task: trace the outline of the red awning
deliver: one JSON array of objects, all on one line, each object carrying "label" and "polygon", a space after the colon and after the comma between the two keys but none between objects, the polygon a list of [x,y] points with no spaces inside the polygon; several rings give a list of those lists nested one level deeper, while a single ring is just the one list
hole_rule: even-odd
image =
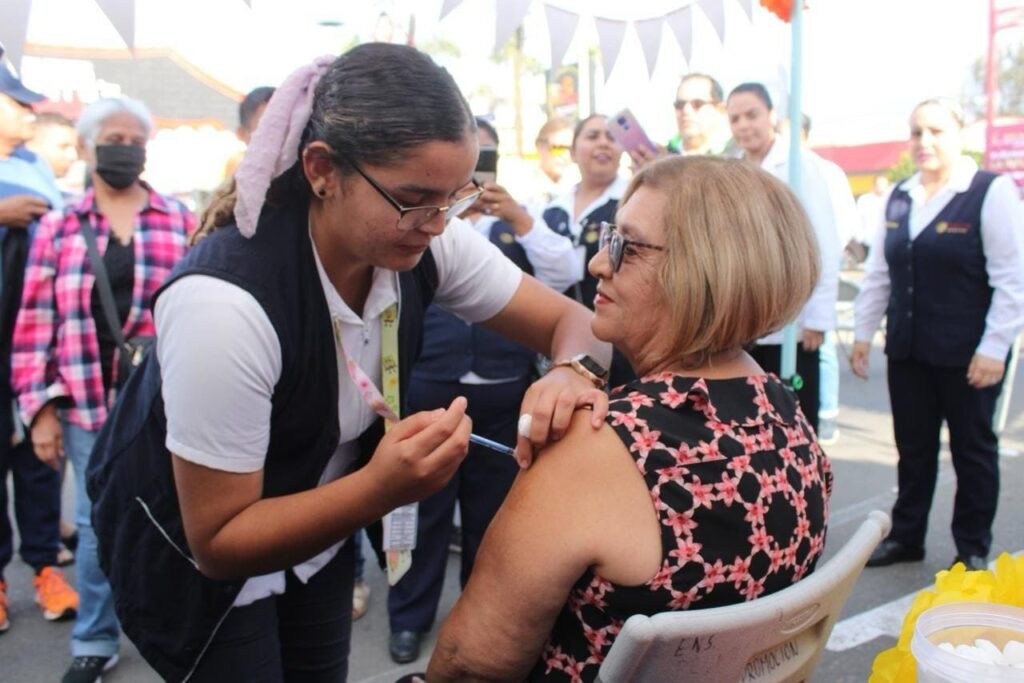
[{"label": "red awning", "polygon": [[814,147],[814,151],[823,157],[837,164],[849,175],[879,173],[888,170],[898,162],[901,154],[907,150],[907,140],[884,142],[847,146],[828,146]]}]

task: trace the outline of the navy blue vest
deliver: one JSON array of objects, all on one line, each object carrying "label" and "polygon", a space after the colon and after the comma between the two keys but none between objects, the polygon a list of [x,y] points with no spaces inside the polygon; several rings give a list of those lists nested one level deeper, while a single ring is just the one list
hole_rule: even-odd
[{"label": "navy blue vest", "polygon": [[[88,473],[88,486],[101,566],[110,580],[122,628],[150,664],[166,680],[181,681],[189,675],[245,582],[212,580],[200,574],[187,546],[175,488],[170,455],[165,446],[166,431],[159,364],[152,353],[131,377],[99,435]],[[264,471],[264,497],[281,496],[315,487],[339,440],[336,348],[328,309],[314,260],[305,206],[265,207],[255,237],[245,240],[234,226],[224,228],[203,239],[174,270],[167,284],[188,274],[205,274],[232,282],[253,294],[268,316],[280,341],[283,371],[272,396],[270,438]],[[401,383],[404,388],[420,345],[423,315],[437,285],[437,269],[429,249],[414,270],[400,274],[401,318],[399,325]],[[364,459],[372,450],[380,433],[379,422],[359,439]]]},{"label": "navy blue vest", "polygon": [[955,195],[932,222],[914,239],[910,240],[909,223],[911,199],[901,186],[895,188],[886,207],[886,235],[884,251],[889,270],[891,289],[887,313],[886,354],[896,360],[911,359],[943,367],[967,367],[982,337],[992,294],[988,281],[981,231],[981,210],[985,196],[995,174],[978,171],[967,191]]},{"label": "navy blue vest", "polygon": [[561,206],[553,206],[543,211],[543,219],[553,231],[570,239],[576,247],[582,244],[585,248],[584,267],[584,279],[567,290],[563,294],[575,299],[593,311],[597,281],[587,270],[587,265],[599,250],[600,222],[614,223],[619,200],[611,199],[579,220],[583,230],[575,237],[569,228],[571,217]]},{"label": "navy blue vest", "polygon": [[[479,325],[471,325],[436,305],[431,305],[425,317],[423,350],[412,372],[414,377],[431,381],[454,382],[470,371],[486,379],[525,378],[530,374],[536,354],[531,350]],[[502,221],[495,221],[491,228],[489,237],[502,253],[526,273],[533,275],[533,269],[522,246],[515,239],[515,232],[511,225]]]}]

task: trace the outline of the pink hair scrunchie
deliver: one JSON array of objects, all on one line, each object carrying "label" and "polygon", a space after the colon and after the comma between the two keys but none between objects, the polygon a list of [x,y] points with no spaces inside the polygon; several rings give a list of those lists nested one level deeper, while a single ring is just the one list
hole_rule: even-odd
[{"label": "pink hair scrunchie", "polygon": [[250,239],[255,233],[258,220],[271,182],[294,164],[298,157],[298,147],[302,133],[310,117],[316,84],[337,57],[325,55],[294,71],[275,91],[266,108],[236,173],[236,195],[235,216],[237,225],[242,235]]}]

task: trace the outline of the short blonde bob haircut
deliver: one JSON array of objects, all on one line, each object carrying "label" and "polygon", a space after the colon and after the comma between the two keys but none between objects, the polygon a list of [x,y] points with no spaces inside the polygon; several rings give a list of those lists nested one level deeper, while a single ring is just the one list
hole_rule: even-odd
[{"label": "short blonde bob haircut", "polygon": [[795,195],[780,181],[751,163],[739,160],[697,156],[667,158],[646,166],[634,176],[619,205],[625,205],[641,185],[662,193],[666,199],[664,217],[666,254],[659,278],[669,313],[665,329],[671,355],[688,368],[700,367],[714,354],[742,348],[793,320],[810,296],[819,278],[820,258],[813,227]]}]

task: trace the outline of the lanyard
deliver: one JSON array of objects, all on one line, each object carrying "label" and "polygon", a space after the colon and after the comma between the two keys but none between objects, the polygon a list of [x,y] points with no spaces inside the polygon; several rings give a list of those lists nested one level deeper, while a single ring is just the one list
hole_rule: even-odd
[{"label": "lanyard", "polygon": [[[389,306],[381,315],[381,364],[383,392],[379,390],[373,382],[359,366],[344,344],[340,318],[333,318],[335,339],[345,356],[346,366],[349,375],[364,401],[385,420],[385,431],[389,430],[400,418],[399,358],[398,353],[398,303]],[[418,506],[414,503],[395,509],[383,518],[383,546],[385,550],[388,580],[390,585],[394,585],[410,568],[412,559],[411,551],[415,547],[417,526]]]},{"label": "lanyard", "polygon": [[364,401],[380,416],[384,418],[386,430],[399,420],[400,406],[398,373],[399,375],[397,330],[398,308],[397,304],[392,304],[381,315],[381,364],[383,384],[385,388],[383,394],[357,363],[353,356],[345,346],[342,333],[342,321],[337,316],[333,318],[335,340],[345,356],[348,373]]}]

